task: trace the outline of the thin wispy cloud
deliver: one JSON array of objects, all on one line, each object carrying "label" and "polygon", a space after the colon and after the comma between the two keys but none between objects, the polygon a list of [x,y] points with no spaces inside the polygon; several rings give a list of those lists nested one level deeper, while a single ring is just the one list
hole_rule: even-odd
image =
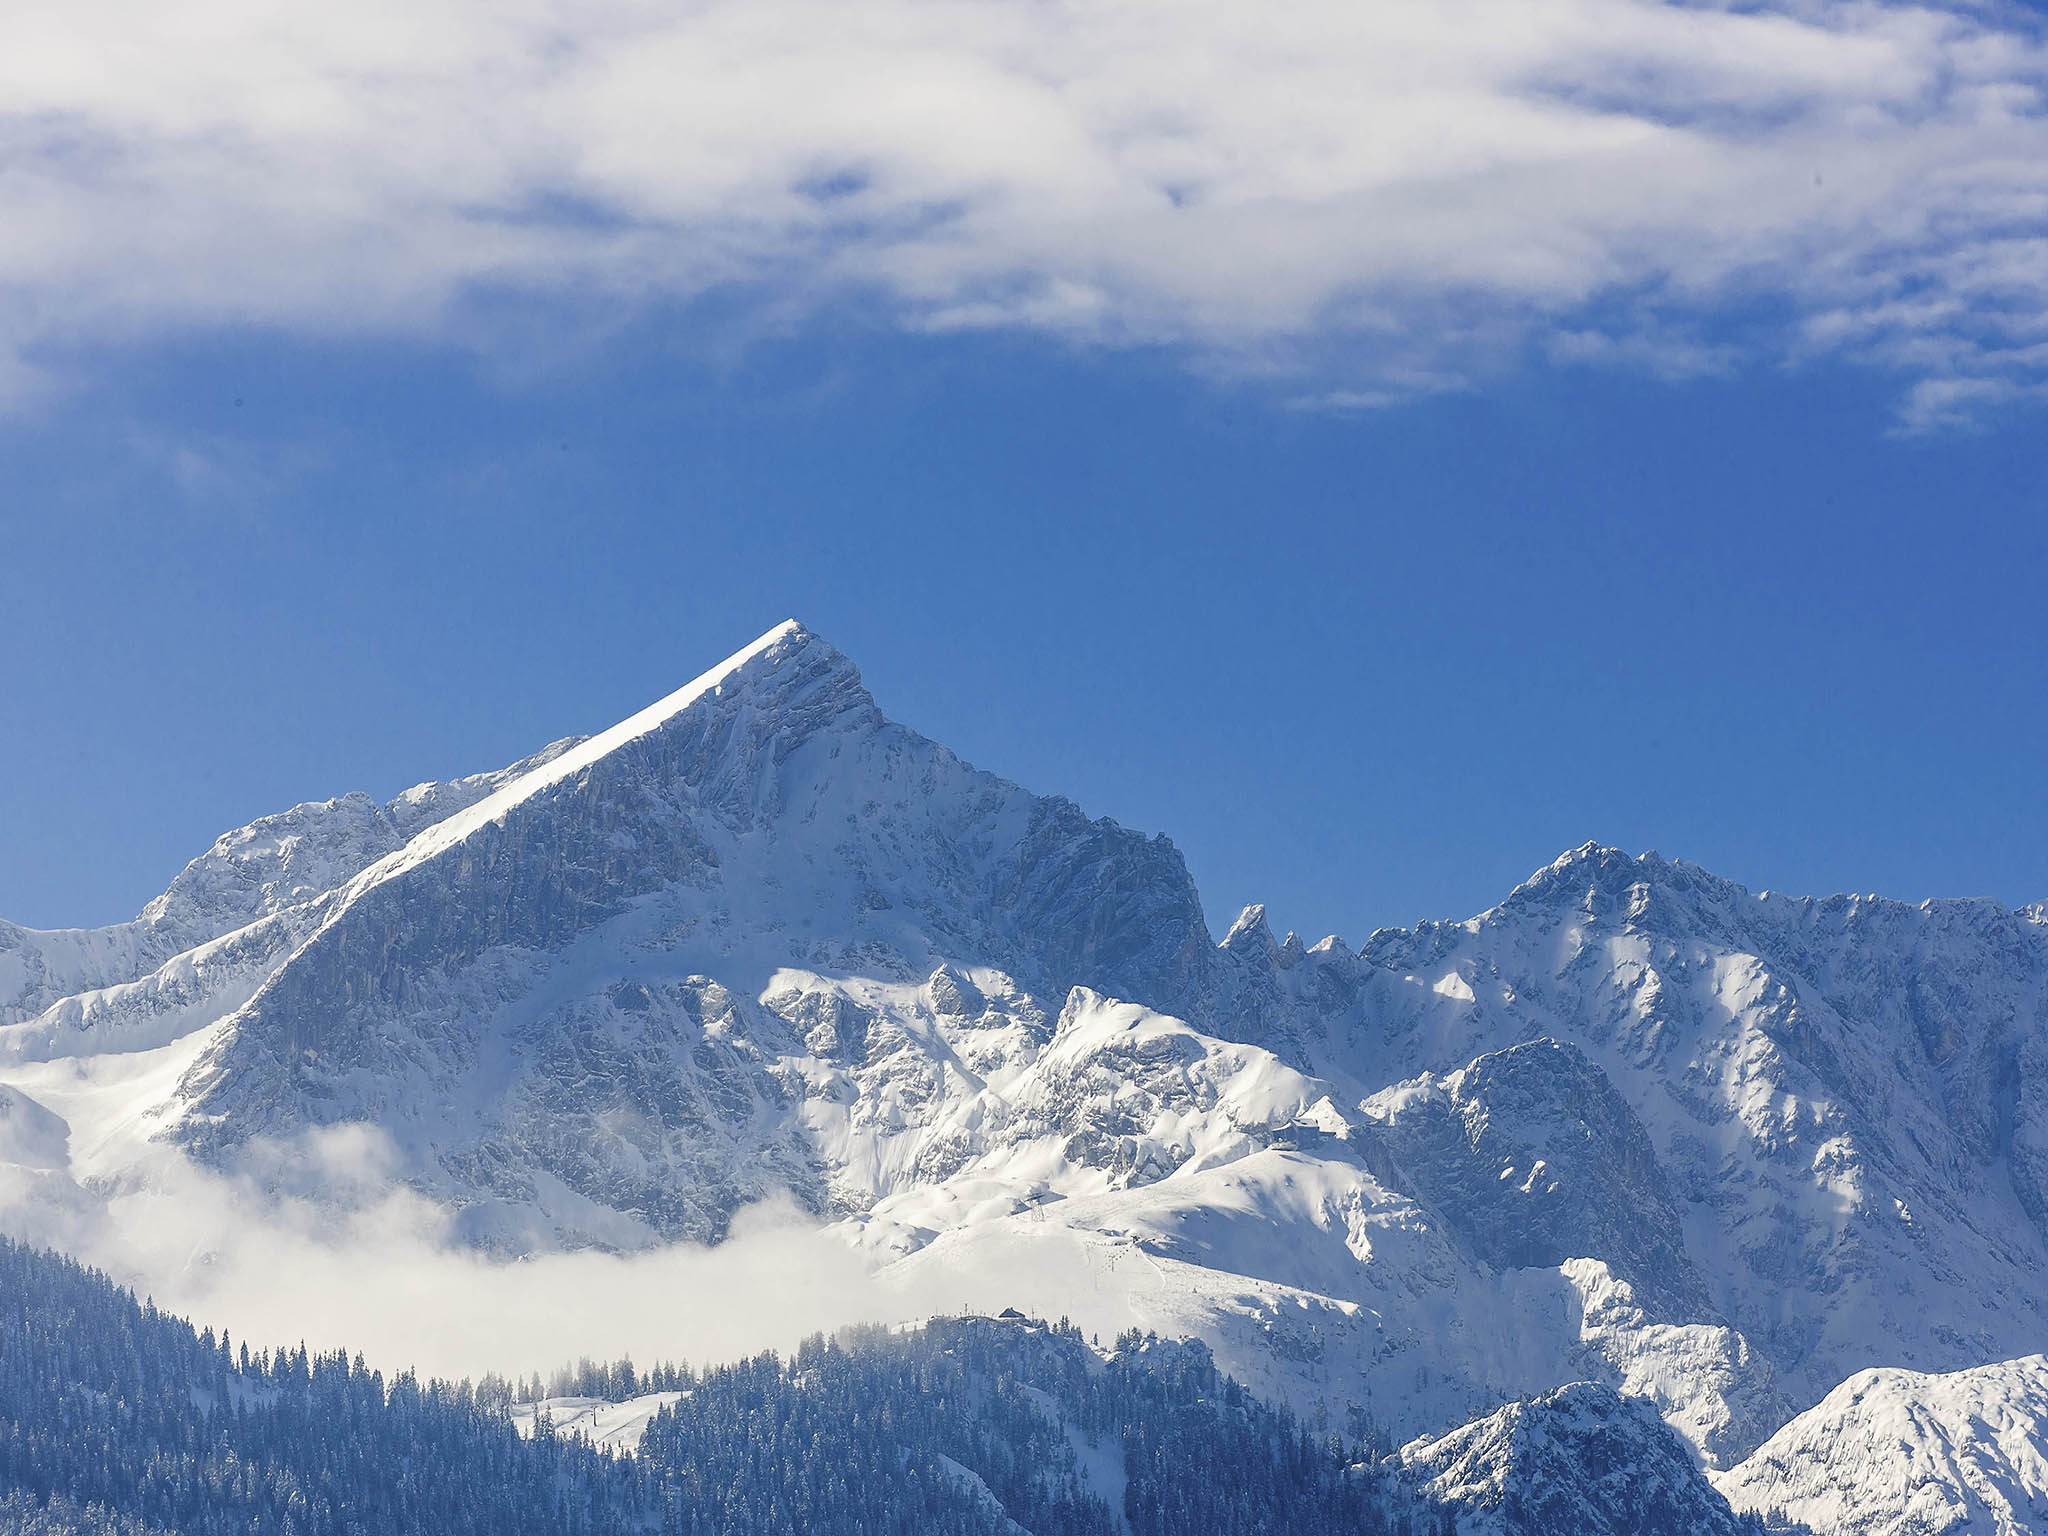
[{"label": "thin wispy cloud", "polygon": [[914,329],[1017,327],[1092,343],[1178,346],[1201,366],[1315,373],[1333,400],[1402,398],[1417,377],[1457,382],[1534,355],[1677,376],[1829,356],[1893,372],[1907,423],[1936,426],[2042,390],[2048,375],[2048,55],[2039,15],[2019,8],[1804,2],[1737,8],[1634,0],[1457,0],[1448,4],[1075,4],[982,0],[418,3],[291,8],[218,0],[171,8],[102,0],[15,14],[1,52],[0,375],[18,391],[76,347],[229,324],[315,335],[451,336],[466,298],[511,293],[631,309],[723,290],[782,317],[858,303]]}]

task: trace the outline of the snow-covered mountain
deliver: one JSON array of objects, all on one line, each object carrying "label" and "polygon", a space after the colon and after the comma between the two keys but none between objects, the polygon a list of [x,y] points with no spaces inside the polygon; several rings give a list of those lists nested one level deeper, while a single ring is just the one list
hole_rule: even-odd
[{"label": "snow-covered mountain", "polygon": [[2039,1354],[1941,1376],[1882,1368],[1858,1372],[1781,1429],[1741,1465],[1715,1479],[1735,1507],[1819,1531],[1869,1536],[2005,1536],[2048,1529],[2048,1360]]},{"label": "snow-covered mountain", "polygon": [[168,960],[226,935],[286,914],[302,914],[374,860],[403,847],[415,834],[553,760],[578,742],[568,738],[506,769],[439,783],[422,783],[381,806],[359,791],[325,802],[305,803],[223,835],[132,922],[99,929],[37,932],[0,920],[0,1026],[34,1018],[62,999],[144,980]]},{"label": "snow-covered mountain", "polygon": [[301,806],[223,837],[132,923],[83,933],[0,928],[0,1159],[67,1198],[93,1199],[170,1146],[211,1167],[244,1171],[336,1126],[370,1126],[389,1151],[377,1174],[444,1206],[455,1238],[497,1253],[719,1240],[742,1205],[786,1194],[872,1258],[884,1286],[1208,1341],[1227,1370],[1306,1411],[1434,1436],[1577,1380],[1647,1399],[1711,1467],[1728,1468],[1860,1369],[1963,1370],[2037,1350],[2048,1331],[2048,909],[1755,895],[1688,865],[1585,846],[1474,919],[1304,946],[1250,910],[1217,945],[1174,847],[991,776],[882,716],[844,655],[788,624],[620,726],[486,776]]},{"label": "snow-covered mountain", "polygon": [[1733,1536],[1745,1528],[1725,1499],[1701,1478],[1685,1446],[1644,1402],[1589,1383],[1573,1383],[1526,1401],[1515,1403],[1439,1438],[1420,1440],[1402,1449],[1397,1462],[1420,1494],[1455,1511],[1457,1536],[1698,1536]]}]

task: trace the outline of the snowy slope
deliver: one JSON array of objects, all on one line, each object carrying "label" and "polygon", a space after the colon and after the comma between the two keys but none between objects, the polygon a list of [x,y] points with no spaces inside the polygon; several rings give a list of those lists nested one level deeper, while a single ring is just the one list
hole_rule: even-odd
[{"label": "snowy slope", "polygon": [[[1398,1089],[1348,1116],[1333,1104],[1328,1085],[1299,1075],[1266,1051],[1201,1035],[1179,1021],[1078,991],[1049,1045],[1025,1070],[996,1080],[965,1112],[980,1124],[971,1159],[942,1180],[918,1183],[878,1201],[860,1225],[867,1242],[899,1257],[889,1277],[905,1288],[954,1281],[965,1295],[1074,1319],[1105,1335],[1129,1326],[1205,1338],[1231,1373],[1308,1414],[1361,1407],[1399,1437],[1442,1428],[1562,1381],[1590,1376],[1653,1399],[1711,1458],[1733,1460],[1784,1418],[1771,1371],[1729,1327],[1654,1295],[1646,1298],[1601,1260],[1575,1257],[1569,1243],[1511,1254],[1474,1250],[1462,1205],[1441,1200],[1474,1161],[1464,1144],[1430,1157],[1403,1144],[1404,1167],[1385,1158],[1385,1128],[1370,1113],[1390,1100],[1423,1101],[1433,1083]],[[1457,1078],[1491,1087],[1570,1053],[1550,1046],[1522,1050],[1498,1072],[1485,1060]],[[1547,1113],[1547,1131],[1611,1132],[1566,1114]],[[1488,1170],[1484,1183],[1530,1198]],[[1545,1188],[1535,1200],[1570,1207]],[[1050,1125],[1037,1106],[1061,1107]]]},{"label": "snowy slope", "polygon": [[35,1171],[59,1170],[69,1166],[69,1128],[65,1121],[17,1089],[0,1085],[0,1162]]},{"label": "snowy slope", "polygon": [[1935,1377],[1891,1368],[1859,1372],[1783,1428],[1740,1465],[1714,1479],[1735,1507],[1802,1524],[1819,1536],[2005,1536],[2048,1529],[2048,1358],[2037,1355]]},{"label": "snowy slope", "polygon": [[785,1195],[837,1228],[905,1298],[1069,1316],[1109,1336],[1132,1324],[1208,1341],[1225,1369],[1308,1413],[1368,1416],[1398,1438],[1442,1433],[1575,1380],[1646,1398],[1711,1466],[1729,1467],[1850,1373],[1880,1364],[1954,1371],[2038,1349],[2048,1319],[2048,909],[1758,896],[1690,866],[1588,846],[1565,856],[1479,918],[1303,947],[1251,909],[1217,946],[1174,847],[991,776],[881,715],[849,660],[799,626],[785,624],[634,718],[491,775],[301,806],[221,838],[131,925],[71,934],[0,929],[0,1158],[69,1200],[90,1201],[172,1147],[225,1172],[276,1171],[327,1128],[369,1126],[390,1150],[378,1176],[443,1206],[457,1239],[497,1253],[719,1239],[746,1203]]},{"label": "snowy slope", "polygon": [[578,1396],[545,1398],[540,1401],[514,1404],[510,1412],[519,1434],[530,1437],[543,1416],[557,1434],[579,1436],[604,1449],[628,1452],[637,1449],[648,1425],[663,1408],[673,1406],[684,1397],[681,1392],[667,1391],[644,1394],[616,1403],[602,1398]]}]

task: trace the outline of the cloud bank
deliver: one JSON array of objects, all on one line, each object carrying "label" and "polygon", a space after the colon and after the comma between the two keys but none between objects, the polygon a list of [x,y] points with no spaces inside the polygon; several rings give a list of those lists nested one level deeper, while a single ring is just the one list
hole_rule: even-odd
[{"label": "cloud bank", "polygon": [[1638,0],[1404,0],[1264,6],[1147,0],[697,0],[369,0],[347,6],[89,1],[15,10],[0,55],[0,355],[17,388],[81,348],[223,325],[465,341],[482,301],[533,296],[626,317],[649,305],[730,292],[784,326],[844,305],[912,329],[1025,328],[1089,345],[1178,347],[1201,366],[1321,381],[1307,399],[1343,408],[1458,386],[1529,355],[1672,375],[1840,356],[1895,373],[1908,422],[1930,426],[2043,390],[2048,374],[2048,58],[2040,14],[2019,7],[1782,1],[1740,7]]},{"label": "cloud bank", "polygon": [[516,1261],[490,1257],[450,1241],[450,1214],[389,1179],[390,1149],[375,1130],[350,1125],[284,1146],[259,1147],[259,1164],[227,1174],[199,1167],[166,1146],[116,1180],[85,1188],[60,1171],[0,1163],[0,1233],[68,1253],[198,1326],[224,1327],[251,1348],[297,1344],[362,1352],[377,1367],[454,1378],[546,1372],[580,1358],[719,1362],[770,1349],[788,1351],[808,1335],[862,1322],[909,1322],[959,1304],[952,1291],[884,1286],[851,1246],[783,1201],[740,1211],[728,1239],[714,1248],[682,1244],[635,1253],[546,1252]]}]

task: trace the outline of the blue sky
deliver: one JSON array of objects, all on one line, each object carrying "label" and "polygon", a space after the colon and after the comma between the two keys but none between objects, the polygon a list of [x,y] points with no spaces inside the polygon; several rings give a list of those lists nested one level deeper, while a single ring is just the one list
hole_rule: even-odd
[{"label": "blue sky", "polygon": [[[25,722],[0,764],[0,912],[44,926],[127,916],[221,829],[298,800],[480,769],[626,714],[791,614],[854,655],[886,709],[986,766],[1178,841],[1220,922],[1242,900],[1267,899],[1277,920],[1320,934],[1477,910],[1565,847],[1590,838],[1690,857],[1758,887],[2031,898],[2048,889],[2039,779],[2048,673],[2039,591],[2048,556],[2038,422],[1907,439],[1890,432],[1885,384],[1836,370],[1667,385],[1589,370],[1533,368],[1488,390],[1345,416],[1286,409],[1257,387],[1192,379],[1167,359],[990,338],[865,337],[775,343],[715,372],[645,339],[541,382],[513,386],[416,349],[209,341],[124,359],[90,394],[5,433],[9,719]],[[179,471],[176,444],[217,467]]]},{"label": "blue sky", "polygon": [[645,10],[393,6],[263,28],[209,0],[210,42],[198,53],[135,10],[131,49],[88,70],[59,17],[0,67],[13,112],[0,173],[27,233],[0,255],[0,915],[44,927],[127,917],[218,832],[298,800],[487,768],[628,713],[789,615],[848,650],[889,712],[993,770],[1177,840],[1220,926],[1247,899],[1311,936],[1476,911],[1562,849],[1590,838],[1694,859],[1760,889],[2048,897],[2048,824],[2041,815],[2048,489],[2040,404],[2048,291],[2047,78],[2038,17],[2019,9],[1673,7],[1642,0],[1556,0],[1447,28],[1430,8],[1305,7],[1248,41],[1241,9],[1114,7],[708,5],[656,27]]}]

